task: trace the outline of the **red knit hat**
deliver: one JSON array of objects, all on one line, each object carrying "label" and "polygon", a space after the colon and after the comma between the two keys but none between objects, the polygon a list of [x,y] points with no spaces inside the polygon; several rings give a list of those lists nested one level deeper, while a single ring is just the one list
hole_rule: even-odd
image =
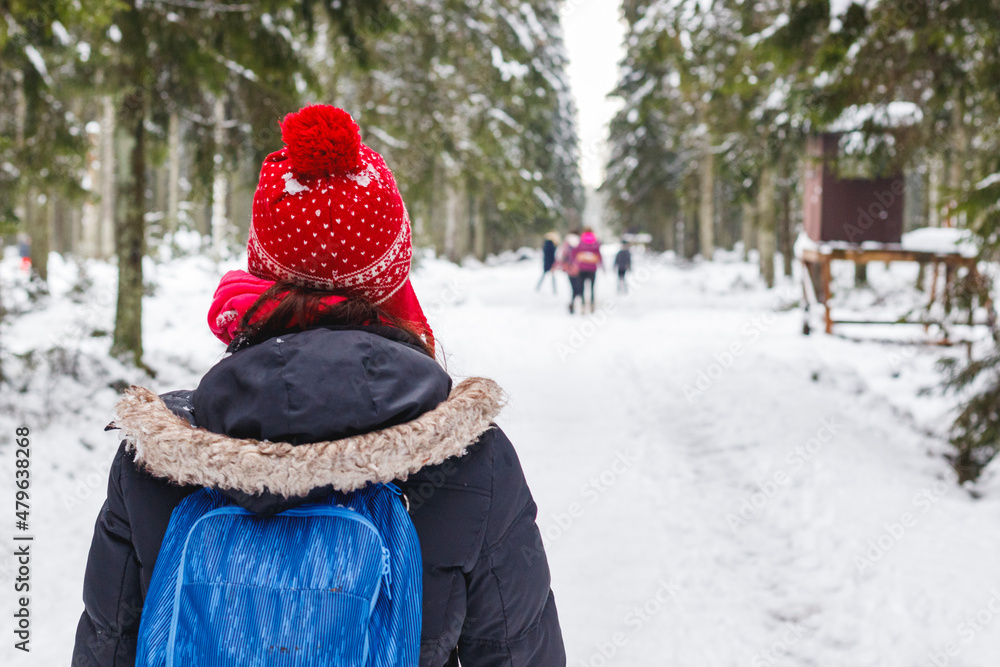
[{"label": "red knit hat", "polygon": [[347,112],[329,105],[311,105],[285,117],[280,126],[285,147],[265,158],[254,198],[248,244],[248,268],[250,273],[265,280],[290,280],[301,285],[325,290],[340,289],[368,299],[395,316],[410,323],[431,342],[431,332],[408,278],[412,254],[410,220],[393,176],[380,155],[362,143],[359,128]]}]

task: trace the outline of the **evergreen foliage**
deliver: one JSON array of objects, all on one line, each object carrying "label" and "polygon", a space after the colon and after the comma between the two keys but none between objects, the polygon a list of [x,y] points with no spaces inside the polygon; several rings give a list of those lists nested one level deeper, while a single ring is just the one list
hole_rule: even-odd
[{"label": "evergreen foliage", "polygon": [[422,239],[455,258],[514,247],[559,224],[578,218],[582,205],[573,105],[568,87],[557,0],[475,2],[452,0],[263,0],[97,0],[93,2],[0,0],[0,233],[31,232],[36,265],[42,278],[53,228],[64,250],[106,256],[113,249],[118,258],[119,292],[113,350],[142,366],[142,258],[180,224],[212,236],[214,253],[238,246],[248,226],[249,204],[262,158],[282,145],[277,121],[306,103],[329,103],[345,107],[363,126],[365,141],[384,153],[399,182]]},{"label": "evergreen foliage", "polygon": [[478,257],[522,242],[557,225],[576,222],[583,207],[573,106],[565,74],[566,60],[558,14],[559,3],[553,0],[531,3],[503,0],[486,3],[448,0],[398,1],[397,26],[394,38],[375,42],[371,68],[362,80],[348,80],[341,90],[349,108],[357,108],[365,138],[384,155],[395,171],[419,234],[457,260],[470,251]]},{"label": "evergreen foliage", "polygon": [[[717,236],[727,245],[737,238],[760,249],[762,272],[769,285],[774,283],[774,249],[781,249],[789,266],[792,210],[786,202],[799,200],[805,136],[837,125],[850,124],[860,147],[850,157],[857,169],[875,175],[902,168],[914,175],[926,197],[909,223],[913,227],[951,222],[974,229],[985,241],[984,258],[995,258],[1000,244],[1000,56],[1000,0],[885,0],[842,2],[818,0],[624,0],[623,13],[628,29],[617,94],[625,103],[611,124],[611,155],[603,188],[622,229],[652,233],[655,244],[694,256],[700,240],[693,218],[708,191],[716,213]],[[947,387],[961,393],[965,401],[953,431],[957,469],[969,480],[1000,450],[997,396],[1000,355],[966,364],[950,361]],[[901,104],[918,111],[900,127],[890,111]],[[715,187],[699,188],[699,181],[711,176]],[[699,162],[715,157],[709,169],[699,169]]]}]

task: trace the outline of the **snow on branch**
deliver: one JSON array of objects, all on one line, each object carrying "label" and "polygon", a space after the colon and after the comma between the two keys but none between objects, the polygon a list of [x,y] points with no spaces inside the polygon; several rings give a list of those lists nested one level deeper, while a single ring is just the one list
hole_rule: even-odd
[{"label": "snow on branch", "polygon": [[45,61],[43,57],[37,49],[33,45],[29,44],[24,47],[25,54],[34,68],[48,86],[53,86],[53,81],[47,69]]},{"label": "snow on branch", "polygon": [[844,110],[839,118],[832,123],[828,129],[832,131],[855,131],[870,122],[880,127],[891,128],[897,128],[915,125],[922,121],[923,113],[919,106],[911,102],[896,101],[885,104],[873,104],[853,105]]},{"label": "snow on branch", "polygon": [[250,12],[255,7],[251,4],[221,4],[212,2],[197,0],[153,0],[154,4],[166,5],[208,11],[214,13],[237,12]]}]

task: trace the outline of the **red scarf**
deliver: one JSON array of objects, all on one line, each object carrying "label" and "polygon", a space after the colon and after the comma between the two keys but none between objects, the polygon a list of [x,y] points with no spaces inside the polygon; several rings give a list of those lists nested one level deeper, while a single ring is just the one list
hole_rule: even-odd
[{"label": "red scarf", "polygon": [[[208,325],[215,336],[228,345],[233,339],[246,313],[262,294],[275,285],[276,281],[259,278],[243,270],[231,270],[224,275],[215,291],[208,315]],[[381,305],[385,311],[409,323],[413,328],[413,332],[422,336],[434,350],[433,334],[427,323],[408,281],[402,289]],[[259,306],[254,314],[253,323],[264,319],[279,305],[283,293]],[[344,296],[330,295],[320,301],[329,307],[348,300]],[[299,324],[293,321],[292,325]]]},{"label": "red scarf", "polygon": [[[262,294],[275,285],[275,281],[263,279],[241,270],[232,270],[225,274],[216,289],[208,315],[208,324],[213,334],[223,342],[229,344],[233,339],[246,313]],[[254,315],[255,322],[266,318],[280,303],[280,295],[260,305]],[[322,299],[322,303],[331,306],[347,300],[344,296],[330,296]]]}]

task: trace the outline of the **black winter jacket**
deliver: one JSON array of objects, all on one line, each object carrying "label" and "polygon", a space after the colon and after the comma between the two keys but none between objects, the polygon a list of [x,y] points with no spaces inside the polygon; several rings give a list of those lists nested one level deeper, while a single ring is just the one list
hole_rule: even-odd
[{"label": "black winter jacket", "polygon": [[142,607],[172,510],[185,496],[207,485],[221,490],[246,508],[266,516],[329,493],[330,489],[352,490],[372,481],[394,481],[405,492],[421,546],[423,562],[423,619],[420,667],[461,664],[465,667],[561,667],[566,661],[548,570],[535,519],[536,509],[511,442],[492,422],[502,404],[502,391],[491,381],[474,377],[451,389],[451,379],[437,363],[405,342],[403,334],[381,326],[359,329],[328,327],[276,337],[226,357],[210,370],[195,390],[170,392],[161,396],[134,386],[117,405],[114,425],[126,435],[111,467],[107,500],[98,518],[84,581],[84,610],[77,628],[73,666],[133,666]]}]

